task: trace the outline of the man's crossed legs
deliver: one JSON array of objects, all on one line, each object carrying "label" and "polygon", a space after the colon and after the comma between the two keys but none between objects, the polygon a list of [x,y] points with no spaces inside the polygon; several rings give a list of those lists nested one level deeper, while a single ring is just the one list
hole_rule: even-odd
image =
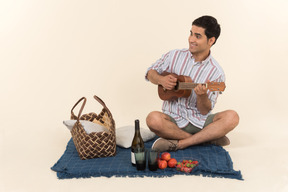
[{"label": "man's crossed legs", "polygon": [[179,149],[183,149],[190,146],[199,144],[208,143],[224,146],[230,144],[229,139],[225,135],[234,129],[238,125],[239,121],[239,116],[235,111],[231,110],[220,112],[215,114],[209,115],[206,121],[203,129],[198,128],[189,123],[189,125],[182,129],[178,127],[173,119],[169,116],[161,112],[155,111],[150,113],[146,118],[146,122],[151,131],[152,131],[161,138],[157,139],[154,143],[152,148],[161,151],[174,151]]}]

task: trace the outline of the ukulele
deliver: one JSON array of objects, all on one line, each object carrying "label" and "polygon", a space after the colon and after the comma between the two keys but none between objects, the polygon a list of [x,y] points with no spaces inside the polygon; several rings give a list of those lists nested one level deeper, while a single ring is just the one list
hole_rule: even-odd
[{"label": "ukulele", "polygon": [[[177,75],[173,73],[163,72],[162,75],[165,76],[169,75],[170,74],[177,78],[176,86],[175,86],[173,90],[169,90],[165,89],[162,85],[158,85],[158,94],[161,100],[175,100],[180,97],[188,98],[191,94],[192,90],[193,89],[199,84],[197,83],[193,83],[192,79],[189,76]],[[223,90],[224,91],[226,86],[224,82],[208,82],[208,83],[201,84],[204,85],[211,91],[219,91],[221,94]]]}]

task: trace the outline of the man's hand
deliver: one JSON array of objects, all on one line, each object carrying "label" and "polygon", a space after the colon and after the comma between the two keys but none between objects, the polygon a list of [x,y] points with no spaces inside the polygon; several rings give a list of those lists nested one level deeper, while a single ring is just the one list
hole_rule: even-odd
[{"label": "man's hand", "polygon": [[197,95],[198,96],[202,96],[206,94],[207,94],[207,90],[208,90],[206,86],[201,84],[198,84],[194,89],[194,90]]},{"label": "man's hand", "polygon": [[[194,88],[194,90],[197,96],[197,108],[200,112],[202,115],[206,115],[211,109],[211,103],[209,99],[208,100],[208,96],[207,91],[208,89],[205,85],[199,84]],[[208,82],[210,82],[209,80]]]},{"label": "man's hand", "polygon": [[175,82],[177,82],[177,78],[170,74],[170,75],[163,76],[159,78],[159,82],[158,83],[164,87],[162,88],[169,90],[173,90],[175,87],[177,83]]},{"label": "man's hand", "polygon": [[175,77],[171,74],[165,75],[161,75],[155,70],[151,70],[153,69],[149,70],[147,76],[148,80],[150,80],[153,84],[160,85],[165,89],[169,90],[173,90],[175,87],[177,83],[177,78]]}]

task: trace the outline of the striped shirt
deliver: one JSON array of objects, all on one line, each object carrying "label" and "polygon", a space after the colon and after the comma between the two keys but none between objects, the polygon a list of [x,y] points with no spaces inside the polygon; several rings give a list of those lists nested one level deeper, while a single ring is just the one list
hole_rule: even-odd
[{"label": "striped shirt", "polygon": [[[157,71],[160,74],[165,71],[170,73],[174,73],[178,75],[190,76],[194,83],[206,83],[208,80],[218,82],[225,82],[225,76],[224,72],[221,67],[214,58],[210,55],[204,60],[200,62],[195,62],[194,58],[189,49],[183,49],[181,50],[173,50],[165,54],[151,66],[147,69],[146,74],[146,80],[148,81],[147,77],[148,71],[152,69]],[[176,120],[177,124],[180,128],[186,127],[190,121],[193,125],[202,129],[204,125],[206,119],[211,112],[211,111],[206,115],[202,115],[199,111],[196,106],[196,101],[197,97],[193,89],[191,95],[187,98],[179,98],[175,101],[164,101],[162,107],[163,113],[168,114]],[[211,101],[212,110],[214,108],[219,92],[212,92],[208,90],[207,92],[209,100]]]}]

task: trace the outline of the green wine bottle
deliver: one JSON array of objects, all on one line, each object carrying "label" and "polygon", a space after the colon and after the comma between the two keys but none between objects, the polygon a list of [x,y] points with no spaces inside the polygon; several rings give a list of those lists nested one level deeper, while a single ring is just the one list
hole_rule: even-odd
[{"label": "green wine bottle", "polygon": [[134,153],[137,151],[145,151],[145,148],[143,140],[141,136],[139,122],[138,118],[136,121],[135,119],[135,130],[134,137],[132,141],[131,148],[131,162],[134,167],[136,164],[135,157]]}]

